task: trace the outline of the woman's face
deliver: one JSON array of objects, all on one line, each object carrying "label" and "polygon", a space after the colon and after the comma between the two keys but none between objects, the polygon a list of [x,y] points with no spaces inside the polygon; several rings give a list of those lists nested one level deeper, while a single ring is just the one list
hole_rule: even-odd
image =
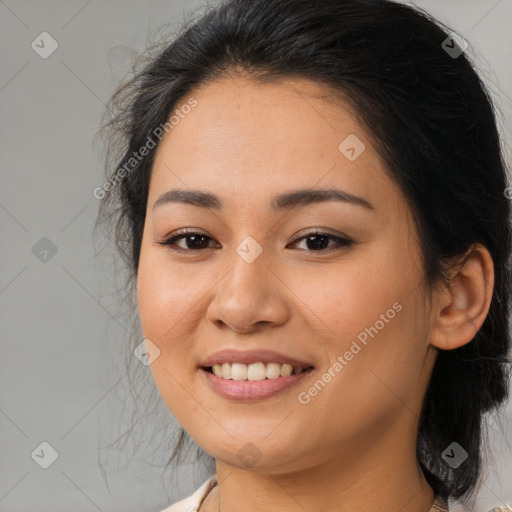
[{"label": "woman's face", "polygon": [[[179,122],[161,139],[152,172],[137,282],[139,311],[144,335],[161,351],[150,367],[159,390],[170,411],[196,441],[219,461],[241,468],[264,468],[277,474],[306,468],[326,462],[358,457],[372,446],[379,450],[406,445],[414,451],[418,414],[436,353],[428,341],[430,325],[419,249],[409,209],[397,186],[387,176],[384,163],[370,142],[369,136],[341,100],[329,95],[329,89],[306,80],[285,80],[281,84],[261,85],[242,78],[231,78],[200,87],[191,95],[198,105],[180,110]],[[249,379],[275,375],[286,361],[313,368],[306,372],[261,381],[224,379],[201,368],[212,356],[224,349],[236,351],[232,358],[222,354],[217,362],[269,363],[249,366]],[[201,204],[187,203],[163,196],[171,190],[202,192],[217,198]],[[308,194],[280,197],[302,190],[339,190],[338,198]],[[174,246],[156,243],[180,234],[184,228],[198,234],[176,240]],[[224,364],[224,370],[243,380],[246,366]]]}]

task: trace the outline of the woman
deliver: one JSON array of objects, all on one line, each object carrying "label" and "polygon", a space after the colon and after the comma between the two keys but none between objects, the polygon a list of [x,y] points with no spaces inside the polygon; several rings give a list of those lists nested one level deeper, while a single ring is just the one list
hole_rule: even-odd
[{"label": "woman", "polygon": [[491,99],[464,52],[464,42],[418,9],[385,0],[230,0],[211,10],[173,41],[112,99],[117,113],[107,127],[126,144],[109,170],[99,217],[115,224],[115,236],[135,280],[147,361],[163,401],[190,437],[215,460],[215,473],[192,495],[164,511],[310,510],[448,511],[448,499],[469,500],[481,477],[481,441],[484,416],[507,400],[510,336],[508,326],[511,297],[511,212],[505,170]]}]

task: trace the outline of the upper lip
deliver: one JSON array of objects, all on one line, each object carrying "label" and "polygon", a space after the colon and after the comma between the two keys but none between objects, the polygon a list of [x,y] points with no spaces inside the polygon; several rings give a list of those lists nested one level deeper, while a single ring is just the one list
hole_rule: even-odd
[{"label": "upper lip", "polygon": [[289,364],[295,367],[301,367],[306,368],[312,366],[311,364],[281,353],[270,350],[263,349],[255,350],[244,350],[226,349],[214,353],[206,357],[200,364],[201,367],[210,367],[215,364],[230,363],[237,363],[249,364],[259,362],[268,363]]}]

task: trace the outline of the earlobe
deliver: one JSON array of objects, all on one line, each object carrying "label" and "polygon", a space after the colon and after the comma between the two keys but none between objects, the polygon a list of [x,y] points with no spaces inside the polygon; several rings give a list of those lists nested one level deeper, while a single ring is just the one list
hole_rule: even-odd
[{"label": "earlobe", "polygon": [[481,327],[488,313],[494,288],[494,267],[491,255],[486,247],[476,242],[467,252],[461,263],[454,269],[449,290],[444,287],[437,292],[436,306],[432,313],[432,323],[429,340],[432,345],[440,349],[447,350],[458,348],[470,342]]}]

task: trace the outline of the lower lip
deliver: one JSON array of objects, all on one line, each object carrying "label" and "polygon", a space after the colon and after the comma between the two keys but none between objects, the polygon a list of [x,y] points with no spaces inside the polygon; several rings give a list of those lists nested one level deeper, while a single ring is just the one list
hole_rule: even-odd
[{"label": "lower lip", "polygon": [[262,400],[275,395],[297,384],[308,375],[311,373],[311,369],[305,370],[299,374],[296,374],[284,377],[280,377],[273,379],[266,379],[258,381],[247,381],[249,380],[239,381],[220,378],[203,368],[199,369],[205,377],[207,382],[213,390],[223,397],[228,399],[240,401]]}]

